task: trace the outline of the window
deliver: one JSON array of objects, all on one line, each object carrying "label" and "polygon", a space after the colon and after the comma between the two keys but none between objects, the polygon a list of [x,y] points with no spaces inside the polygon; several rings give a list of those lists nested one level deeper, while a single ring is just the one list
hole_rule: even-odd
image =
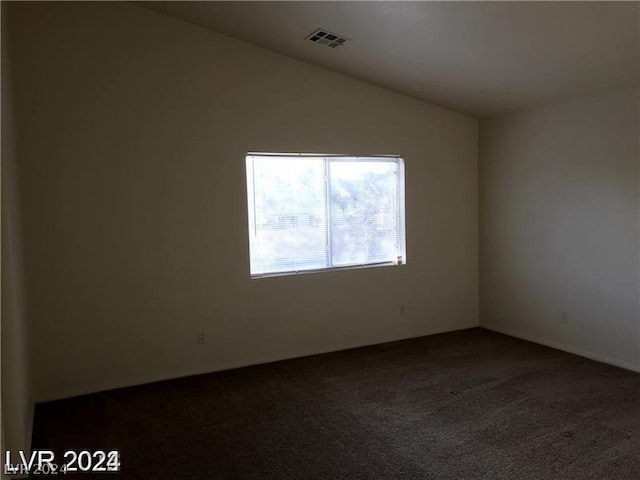
[{"label": "window", "polygon": [[404,212],[404,163],[400,157],[365,157],[300,154],[248,154],[246,158],[250,260],[250,274],[255,277],[354,267],[402,264],[406,262]]}]

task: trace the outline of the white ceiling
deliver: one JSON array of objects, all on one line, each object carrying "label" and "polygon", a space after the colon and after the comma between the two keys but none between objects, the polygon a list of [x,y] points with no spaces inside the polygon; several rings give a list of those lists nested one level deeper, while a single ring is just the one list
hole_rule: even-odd
[{"label": "white ceiling", "polygon": [[[467,114],[482,117],[547,103],[639,85],[639,58],[640,2],[402,2],[398,1],[366,2],[195,2],[177,1],[173,2],[142,2],[144,6],[294,58],[338,72]],[[306,41],[305,37],[319,26],[352,39],[346,45],[334,49]]]}]

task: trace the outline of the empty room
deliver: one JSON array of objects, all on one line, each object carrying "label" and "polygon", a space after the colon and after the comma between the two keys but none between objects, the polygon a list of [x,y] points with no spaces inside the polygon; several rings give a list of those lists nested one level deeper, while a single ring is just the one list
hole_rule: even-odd
[{"label": "empty room", "polygon": [[1,2],[2,291],[1,356],[2,479],[63,475],[73,478],[175,479],[640,480],[640,2],[281,1]]}]

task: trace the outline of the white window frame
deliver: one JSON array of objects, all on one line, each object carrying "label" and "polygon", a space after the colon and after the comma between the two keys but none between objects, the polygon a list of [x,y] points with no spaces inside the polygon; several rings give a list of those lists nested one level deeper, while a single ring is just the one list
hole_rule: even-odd
[{"label": "white window frame", "polygon": [[[247,197],[248,234],[255,230],[255,208],[254,199],[249,190],[249,181],[253,181],[253,175],[250,157],[293,157],[302,158],[325,159],[325,176],[324,187],[325,201],[327,205],[327,255],[329,266],[322,268],[260,273],[256,274],[251,273],[251,246],[249,240],[248,245],[249,274],[251,279],[296,275],[332,271],[380,267],[385,266],[402,266],[407,264],[406,243],[405,190],[405,165],[404,158],[399,155],[356,155],[334,154],[292,153],[248,152],[245,157]],[[396,163],[398,167],[396,172],[397,178],[398,212],[397,216],[398,226],[398,257],[392,261],[353,264],[336,266],[332,264],[330,216],[330,210],[328,206],[330,195],[329,171],[330,165],[329,159],[338,160],[345,162],[361,162],[369,160],[377,162],[386,161]]]}]

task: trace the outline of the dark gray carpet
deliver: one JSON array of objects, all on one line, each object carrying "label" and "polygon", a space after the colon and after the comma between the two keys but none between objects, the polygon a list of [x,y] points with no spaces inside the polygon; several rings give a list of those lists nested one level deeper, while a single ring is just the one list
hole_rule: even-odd
[{"label": "dark gray carpet", "polygon": [[[456,332],[128,388],[37,405],[34,432],[34,448],[119,449],[122,454],[122,475],[102,474],[95,478],[186,479],[389,479],[640,480],[640,375],[479,328]],[[76,478],[92,478],[87,473]]]}]

